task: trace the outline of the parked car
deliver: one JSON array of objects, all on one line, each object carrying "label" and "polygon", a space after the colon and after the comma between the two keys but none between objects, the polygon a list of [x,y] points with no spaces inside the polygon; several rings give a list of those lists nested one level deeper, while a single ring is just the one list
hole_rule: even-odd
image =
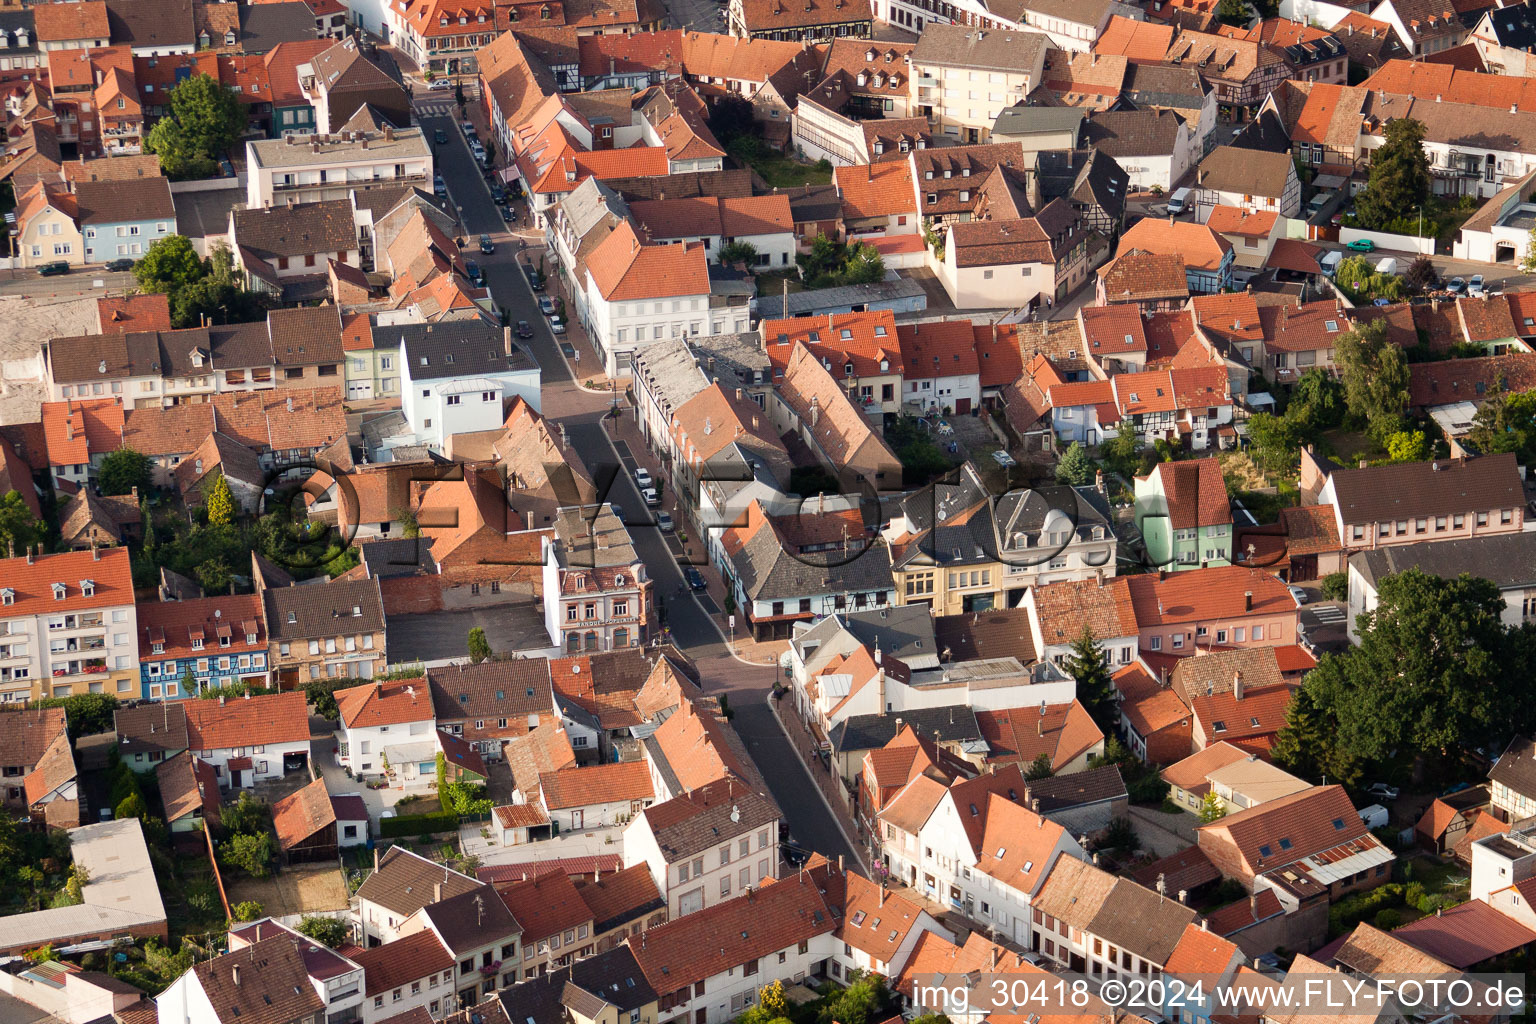
[{"label": "parked car", "polygon": [[135,264],[135,260],[128,258],[120,258],[108,262],[105,266],[106,271],[111,272],[118,272],[131,271]]},{"label": "parked car", "polygon": [[641,467],[636,470],[634,474],[636,485],[642,491],[653,486],[653,480],[646,467]]},{"label": "parked car", "polygon": [[661,531],[665,533],[669,533],[674,531],[675,527],[674,521],[667,512],[662,511],[655,514],[657,523]]},{"label": "parked car", "polygon": [[544,286],[542,278],[535,269],[535,268],[529,265],[524,265],[523,270],[531,289],[536,292],[542,291]]},{"label": "parked car", "polygon": [[1008,452],[1001,450],[997,450],[990,453],[993,460],[1000,466],[1006,468],[1016,466],[1017,462]]},{"label": "parked car", "polygon": [[550,329],[553,334],[558,335],[562,335],[566,333],[566,326],[563,320],[558,316],[552,316],[550,319]]},{"label": "parked car", "polygon": [[1461,277],[1457,276],[1452,278],[1446,285],[1446,290],[1453,295],[1458,295],[1463,293],[1467,289],[1466,281]]},{"label": "parked car", "polygon": [[436,129],[434,132],[434,140],[435,144],[446,144],[448,140],[447,133],[442,129]]},{"label": "parked car", "polygon": [[572,345],[567,342],[562,342],[559,347],[563,355],[567,358],[573,360],[580,359]]},{"label": "parked car", "polygon": [[683,569],[683,575],[686,585],[695,592],[703,592],[707,590],[707,585],[701,573],[695,567],[689,566]]},{"label": "parked car", "polygon": [[65,261],[53,261],[39,266],[38,271],[40,276],[55,276],[68,274],[70,269],[69,264]]},{"label": "parked car", "polygon": [[434,193],[441,198],[446,198],[447,194],[447,189],[446,182],[440,174],[434,176]]},{"label": "parked car", "polygon": [[1346,248],[1358,252],[1368,253],[1373,252],[1375,247],[1374,242],[1369,239],[1357,239],[1346,244]]},{"label": "parked car", "polygon": [[499,184],[492,183],[489,189],[494,202],[498,204],[505,204],[507,201],[507,195],[505,189]]},{"label": "parked car", "polygon": [[532,338],[534,333],[528,321],[524,320],[517,320],[516,331],[517,337],[524,339],[528,339]]},{"label": "parked car", "polygon": [[1396,800],[1400,794],[1400,788],[1381,782],[1376,782],[1366,787],[1365,793],[1373,797],[1384,800]]},{"label": "parked car", "polygon": [[467,260],[465,264],[467,275],[472,283],[481,287],[484,283],[484,274],[482,269],[474,260]]},{"label": "parked car", "polygon": [[1289,586],[1288,590],[1298,606],[1306,605],[1310,599],[1308,594],[1303,588],[1296,586]]},{"label": "parked car", "polygon": [[472,122],[466,120],[460,123],[461,130],[466,139],[475,139],[477,136],[477,130]]},{"label": "parked car", "polygon": [[444,91],[452,88],[453,83],[445,78],[436,78],[429,85],[429,91]]},{"label": "parked car", "polygon": [[554,316],[557,309],[554,299],[546,295],[541,295],[538,299],[538,304],[540,312],[547,317]]},{"label": "parked car", "polygon": [[488,234],[483,234],[479,236],[479,248],[482,254],[494,254],[495,250],[495,244]]},{"label": "parked car", "polygon": [[641,490],[642,497],[647,508],[654,508],[659,507],[661,500],[657,490],[653,487],[646,487]]},{"label": "parked car", "polygon": [[511,224],[515,216],[515,212],[508,206],[500,206],[500,215],[505,223]]},{"label": "parked car", "polygon": [[1468,294],[1472,297],[1481,297],[1484,293],[1484,278],[1482,274],[1477,274],[1472,277],[1468,283]]},{"label": "parked car", "polygon": [[623,507],[619,504],[610,502],[609,507],[613,514],[622,525],[626,523],[625,515]]}]

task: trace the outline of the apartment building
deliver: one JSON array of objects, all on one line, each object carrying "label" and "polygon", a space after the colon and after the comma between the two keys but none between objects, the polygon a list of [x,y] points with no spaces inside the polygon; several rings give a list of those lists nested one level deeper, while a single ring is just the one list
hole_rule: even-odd
[{"label": "apartment building", "polygon": [[560,508],[555,517],[553,538],[545,541],[543,556],[543,588],[546,624],[550,636],[568,654],[613,650],[644,644],[648,633],[652,586],[646,567],[633,545],[626,527],[609,505]]},{"label": "apartment building", "polygon": [[1026,31],[988,29],[929,21],[911,55],[915,111],[929,120],[942,135],[962,143],[983,143],[988,141],[994,122],[1003,109],[1021,102],[1041,83],[1049,40],[1044,34]]},{"label": "apartment building", "polygon": [[0,560],[0,702],[15,702],[99,692],[125,698],[138,692],[137,617],[128,549],[119,547],[48,555],[28,554]]},{"label": "apartment building", "polygon": [[249,172],[246,199],[248,209],[345,198],[354,189],[363,191],[384,185],[410,185],[429,190],[434,176],[434,154],[421,127],[398,129],[386,126],[382,131],[345,131],[329,135],[288,135],[279,139],[253,139],[246,142],[246,161]]},{"label": "apartment building", "polygon": [[326,678],[368,678],[387,665],[382,597],[377,577],[352,580],[334,580],[324,584],[267,588],[258,584],[270,639],[269,662],[284,689],[298,687],[311,680]]}]

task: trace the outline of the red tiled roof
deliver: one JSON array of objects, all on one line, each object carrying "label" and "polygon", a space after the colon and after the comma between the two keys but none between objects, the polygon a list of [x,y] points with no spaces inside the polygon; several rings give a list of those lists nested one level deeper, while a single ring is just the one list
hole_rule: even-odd
[{"label": "red tiled roof", "polygon": [[424,678],[386,681],[378,681],[338,691],[334,695],[340,710],[340,719],[347,729],[430,721],[434,716],[430,690]]},{"label": "red tiled roof", "polygon": [[1207,924],[1213,934],[1224,936],[1231,935],[1255,923],[1283,914],[1283,909],[1274,890],[1266,886],[1257,893],[1257,900],[1242,899],[1207,915]]},{"label": "red tiled roof", "polygon": [[1278,218],[1276,212],[1266,211],[1253,212],[1243,208],[1218,205],[1213,208],[1206,223],[1211,230],[1224,234],[1229,234],[1247,237],[1268,237],[1273,230]]},{"label": "red tiled roof", "polygon": [[573,767],[541,774],[540,781],[544,804],[550,810],[652,799],[654,795],[648,765],[643,760],[585,767]]},{"label": "red tiled roof", "polygon": [[1220,976],[1238,963],[1245,963],[1246,959],[1232,942],[1191,922],[1187,925],[1164,966],[1164,973],[1171,975],[1207,975],[1213,977]]},{"label": "red tiled roof", "polygon": [[1249,868],[1280,866],[1339,846],[1352,840],[1373,839],[1342,787],[1337,785],[1316,786],[1234,813],[1198,829],[1201,846],[1207,846],[1212,840],[1223,840],[1235,846]]},{"label": "red tiled roof", "polygon": [[845,218],[861,219],[910,214],[915,222],[917,206],[909,161],[902,160],[881,162],[862,166],[846,166],[835,168],[834,177],[840,191]]},{"label": "red tiled roof", "polygon": [[1391,936],[1452,967],[1467,970],[1478,964],[1536,941],[1536,932],[1483,900],[1473,900],[1421,919],[1393,931]]},{"label": "red tiled roof", "polygon": [[306,697],[301,691],[229,699],[185,701],[189,750],[214,750],[259,745],[307,742],[310,735]]},{"label": "red tiled roof", "polygon": [[1170,528],[1181,530],[1231,524],[1232,516],[1220,464],[1213,456],[1200,459],[1157,464],[1152,474],[1160,477],[1167,507]]},{"label": "red tiled roof", "polygon": [[980,370],[972,324],[967,320],[952,321],[898,326],[897,332],[902,358],[904,376],[909,379],[916,378],[976,375]]},{"label": "red tiled roof", "polygon": [[1420,408],[1465,401],[1479,403],[1502,391],[1519,392],[1536,388],[1536,354],[1511,352],[1503,355],[1415,363],[1410,366],[1410,406]]},{"label": "red tiled roof", "polygon": [[1190,221],[1168,221],[1146,217],[1125,232],[1120,241],[1119,251],[1124,253],[1134,249],[1161,255],[1180,254],[1187,266],[1212,272],[1219,267],[1225,254],[1232,250],[1231,243],[1208,226]]},{"label": "red tiled roof", "polygon": [[1293,689],[1289,684],[1246,691],[1239,701],[1233,692],[1191,697],[1191,712],[1201,723],[1208,738],[1219,739],[1236,744],[1241,740],[1273,735],[1283,728]]},{"label": "red tiled roof", "polygon": [[392,942],[362,950],[352,955],[351,959],[364,969],[365,995],[369,997],[387,993],[406,984],[452,968],[454,958],[429,927]]},{"label": "red tiled roof", "polygon": [[503,902],[521,927],[525,945],[592,921],[592,913],[569,875],[561,871],[544,871],[523,881],[499,884],[498,890]]},{"label": "red tiled roof", "polygon": [[103,398],[42,403],[41,418],[51,466],[83,465],[91,462],[91,455],[109,453],[122,447],[124,412],[121,399]]},{"label": "red tiled roof", "polygon": [[1245,614],[1245,593],[1253,593],[1251,615],[1273,614],[1296,615],[1296,604],[1285,585],[1274,576],[1267,573],[1233,566],[1198,569],[1173,574],[1162,580],[1150,575],[1126,577],[1137,621],[1142,627],[1227,617],[1239,617]]},{"label": "red tiled roof", "polygon": [[[38,615],[133,604],[133,586],[129,554],[127,548],[115,547],[91,551],[48,554],[33,557],[21,556],[0,560],[0,588],[12,592],[11,602],[5,606],[5,616]],[[63,599],[55,599],[54,584],[63,584]],[[93,594],[87,597],[82,586],[87,581],[93,586]]]},{"label": "red tiled roof", "polygon": [[626,222],[619,225],[587,258],[588,271],[603,296],[610,301],[625,301],[676,296],[708,295],[710,289],[705,251],[702,244],[642,244],[632,227]]},{"label": "red tiled roof", "polygon": [[764,321],[761,327],[765,347],[776,372],[781,374],[788,363],[796,343],[803,344],[813,356],[824,365],[836,381],[849,378],[848,365],[852,363],[852,376],[863,377],[903,373],[903,350],[892,313],[888,310],[880,310]]},{"label": "red tiled roof", "polygon": [[325,780],[321,778],[277,801],[272,807],[273,823],[280,849],[287,850],[299,845],[324,828],[335,824],[336,818]]}]

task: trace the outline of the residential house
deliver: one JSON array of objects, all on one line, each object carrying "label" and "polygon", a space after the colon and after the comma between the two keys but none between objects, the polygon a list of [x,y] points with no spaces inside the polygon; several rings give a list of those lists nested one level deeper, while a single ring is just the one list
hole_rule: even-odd
[{"label": "residential house", "polygon": [[1221,206],[1235,207],[1251,213],[1268,212],[1287,218],[1296,217],[1301,207],[1301,184],[1296,172],[1295,162],[1289,154],[1237,149],[1228,145],[1214,150],[1202,160],[1197,171],[1194,195],[1196,220],[1207,221],[1214,208]]},{"label": "residential house", "polygon": [[826,43],[842,37],[868,38],[871,34],[872,20],[870,0],[812,0],[804,5],[786,3],[781,0],[731,0],[726,21],[731,35],[748,40],[770,40]]},{"label": "residential house", "polygon": [[1478,787],[1434,800],[1415,825],[1414,834],[1419,844],[1438,855],[1446,855],[1470,833],[1473,823],[1489,804],[1489,793],[1486,788]]},{"label": "residential house", "polygon": [[[804,342],[794,344],[781,374],[775,366],[776,388],[766,406],[779,434],[794,432],[813,453],[824,469],[843,483],[845,494],[865,483],[877,490],[895,485],[900,462],[869,423],[867,417],[811,349]],[[893,386],[893,399],[901,393]]]},{"label": "residential house", "polygon": [[361,944],[368,948],[375,948],[405,937],[400,928],[419,911],[430,903],[483,891],[481,882],[422,857],[399,846],[393,846],[378,856],[374,868],[357,891],[356,920],[360,930]]},{"label": "residential house", "polygon": [[1139,659],[1114,673],[1113,680],[1118,694],[1121,731],[1127,745],[1135,755],[1149,765],[1165,765],[1186,759],[1191,748],[1191,720],[1188,707],[1167,685],[1166,667],[1160,665],[1155,674],[1144,661]]},{"label": "residential house", "polygon": [[982,404],[980,358],[975,351],[973,328],[968,320],[898,326],[897,335],[901,345],[904,383],[903,405],[914,411],[939,411],[946,415],[965,415]]},{"label": "residential house", "polygon": [[1117,237],[1124,221],[1126,192],[1129,186],[1129,174],[1113,157],[1094,148],[1038,153],[1036,172],[1040,182],[1041,197],[1047,201],[1058,198],[1066,200],[1088,230],[1097,232],[1105,238]]},{"label": "residential house", "polygon": [[454,435],[493,430],[503,425],[507,400],[521,399],[537,411],[540,403],[540,369],[530,354],[511,341],[511,328],[494,326],[476,317],[430,324],[404,324],[389,328],[389,337],[399,337],[402,407],[414,442],[441,451]]},{"label": "residential house", "polygon": [[51,828],[72,829],[80,824],[79,798],[76,767],[62,708],[19,708],[0,711],[0,748],[6,751],[0,770],[0,795],[7,810],[18,817],[41,821]]},{"label": "residential house", "polygon": [[1274,87],[1292,75],[1292,66],[1283,50],[1254,39],[1232,39],[1203,32],[1185,31],[1173,35],[1165,56],[1166,61],[1175,64],[1196,65],[1214,88],[1222,117],[1234,120],[1243,120],[1252,117]]},{"label": "residential house", "polygon": [[1232,878],[1253,890],[1274,885],[1285,896],[1288,889],[1308,895],[1326,893],[1331,901],[1353,891],[1376,886],[1389,872],[1396,855],[1368,830],[1341,785],[1313,786],[1229,815],[1197,829],[1198,845],[1225,878]]},{"label": "residential house", "polygon": [[1410,56],[1419,58],[1457,46],[1466,40],[1473,25],[1466,24],[1454,7],[1447,7],[1423,0],[1383,0],[1368,11],[1370,19],[1390,25]]},{"label": "residential house", "polygon": [[673,415],[667,449],[671,455],[673,494],[680,498],[679,509],[693,506],[714,554],[721,528],[735,520],[736,507],[747,498],[746,489],[733,499],[724,498],[731,483],[744,482],[756,490],[760,478],[764,483],[761,489],[775,492],[789,482],[791,471],[790,456],[773,430],[763,409],[739,387],[731,394],[716,382],[680,406]]},{"label": "residential house", "polygon": [[1226,240],[1234,251],[1234,284],[1241,284],[1272,266],[1278,242],[1287,240],[1280,235],[1285,221],[1272,211],[1252,212],[1236,206],[1218,205],[1209,211],[1207,226]]},{"label": "residential house", "polygon": [[1084,143],[1112,158],[1124,169],[1131,187],[1143,190],[1158,188],[1168,191],[1187,175],[1201,155],[1201,139],[1196,126],[1172,109],[1133,109],[1101,112],[1083,124]]},{"label": "residential house", "polygon": [[630,213],[649,241],[667,243],[703,243],[709,262],[719,264],[721,248],[737,243],[749,244],[756,253],[748,265],[759,270],[787,267],[796,248],[789,199],[781,194],[748,198],[705,197],[634,202],[629,204]]},{"label": "residential house", "polygon": [[1208,565],[1231,564],[1233,549],[1232,515],[1221,468],[1213,457],[1157,465],[1146,477],[1136,477],[1136,525],[1142,535],[1151,566],[1178,571]]},{"label": "residential house", "polygon": [[[619,1019],[656,1020],[657,998],[628,947],[621,945],[529,979],[500,994],[498,1004],[539,1020],[567,1019],[576,1024],[603,1024],[614,1015]],[[512,1019],[512,1011],[507,1011],[508,1020]]]},{"label": "residential house", "polygon": [[[928,118],[942,135],[970,144],[987,142],[993,125],[1002,109],[1023,100],[1041,83],[1048,37],[1038,32],[986,29],[967,24],[947,24],[930,20],[912,53],[912,70],[916,112]],[[985,97],[968,86],[984,73],[989,81]]]},{"label": "residential house", "polygon": [[282,686],[300,686],[310,680],[324,678],[368,678],[387,664],[382,597],[378,579],[337,580],[319,585],[275,587],[258,586],[270,638],[269,661]]},{"label": "residential house", "polygon": [[386,121],[385,141],[389,142],[389,126],[409,134],[412,117],[409,92],[396,76],[389,73],[363,53],[355,37],[342,38],[295,69],[301,92],[310,103],[315,113],[315,130],[322,135],[341,132],[352,127],[357,113],[366,110],[369,118]]},{"label": "residential house", "polygon": [[101,48],[110,45],[111,35],[106,4],[100,0],[89,0],[81,6],[33,13],[36,47],[40,54],[43,66],[47,66],[49,53],[60,50]]},{"label": "residential house", "polygon": [[[1165,256],[1180,255],[1184,261],[1188,292],[1205,294],[1218,293],[1231,288],[1234,257],[1232,246],[1226,239],[1205,225],[1191,221],[1163,220],[1147,218],[1130,227],[1121,237],[1119,251],[1124,254],[1133,250]],[[1115,287],[1101,280],[1100,290],[1109,297],[1120,293]]]},{"label": "residential house", "polygon": [[521,659],[510,661],[489,661],[477,664],[436,667],[426,670],[436,727],[470,743],[487,761],[502,760],[504,742],[554,722],[554,702],[548,661],[540,659]]},{"label": "residential house", "polygon": [[1183,255],[1178,252],[1152,252],[1121,245],[1119,255],[1098,269],[1094,297],[1099,305],[1123,304],[1132,305],[1145,312],[1169,311],[1185,305],[1189,297],[1190,289]]},{"label": "residential house", "polygon": [[228,239],[237,266],[248,278],[249,287],[280,298],[321,297],[329,261],[359,266],[361,258],[355,207],[352,198],[282,206],[230,211]]},{"label": "residential house", "polygon": [[[717,299],[712,297],[707,255],[703,244],[643,244],[633,228],[626,221],[593,249],[586,264],[586,280],[578,285],[585,292],[589,334],[608,374],[619,374],[630,367],[632,356],[649,342],[690,334],[720,333],[707,331]],[[745,309],[732,329],[738,332],[746,330]]]},{"label": "residential house", "polygon": [[592,912],[571,878],[565,872],[535,869],[521,880],[497,885],[497,895],[521,928],[522,961],[511,973],[528,981],[568,966],[596,952]]},{"label": "residential house", "polygon": [[624,525],[608,505],[563,507],[557,511],[552,538],[546,539],[542,555],[545,622],[551,639],[569,654],[619,649],[645,643],[651,616],[652,583]]},{"label": "residential house", "polygon": [[1508,744],[1490,771],[1490,811],[1499,820],[1512,823],[1523,821],[1536,813],[1536,766],[1536,745],[1528,737],[1517,735]]},{"label": "residential house", "polygon": [[570,767],[541,774],[539,799],[550,821],[569,831],[580,831],[586,828],[606,828],[627,823],[654,799],[649,767],[642,760],[616,763]]},{"label": "residential house", "polygon": [[1525,525],[1523,492],[1514,455],[1508,453],[1467,460],[1462,458],[1328,471],[1310,451],[1302,451],[1301,486],[1303,496],[1316,496],[1303,503],[1332,506],[1337,532],[1345,550],[1350,552],[1387,546],[1521,532]]},{"label": "residential house", "polygon": [[161,177],[79,182],[74,188],[85,263],[103,263],[120,258],[138,258],[158,239],[177,233],[177,222],[168,179]]},{"label": "residential house", "polygon": [[425,678],[378,682],[336,691],[342,733],[337,760],[359,776],[397,774],[403,779],[426,775],[436,781],[435,761],[438,751],[437,728],[431,690]]},{"label": "residential house", "polygon": [[766,320],[759,326],[776,381],[782,379],[796,345],[803,345],[847,392],[850,398],[861,401],[866,410],[893,413],[900,410],[902,401],[903,357],[893,313],[885,310],[820,317],[802,317],[786,320]]},{"label": "residential house", "polygon": [[127,495],[97,496],[89,488],[83,489],[70,497],[58,512],[60,541],[71,550],[88,550],[92,547],[122,545],[131,539],[136,540],[142,536],[142,520],[136,486]]},{"label": "residential house", "polygon": [[[643,808],[625,828],[623,848],[626,866],[644,865],[665,900],[669,918],[682,917],[718,903],[733,891],[739,894],[765,877],[778,877],[780,810],[770,796],[753,789],[735,777],[726,777]],[[754,857],[767,860],[766,871],[755,871]]]},{"label": "residential house", "polygon": [[303,956],[301,943],[281,933],[195,965],[169,986],[156,1000],[159,1013],[168,1021],[197,1021],[201,1024],[230,1024],[249,1015],[266,1015],[276,1024],[317,1024],[324,1019],[327,1002],[311,981]]},{"label": "residential house", "polygon": [[310,135],[291,134],[275,140],[247,140],[246,163],[250,169],[245,202],[249,209],[303,202],[345,199],[350,191],[381,187],[381,183],[413,185],[427,190],[434,175],[434,156],[422,129],[414,126],[397,130],[388,126],[384,130]]},{"label": "residential house", "polygon": [[218,688],[240,682],[265,687],[269,681],[268,642],[262,601],[254,595],[226,595],[179,601],[145,602],[138,609],[138,654],[143,699],[193,698],[204,687]]},{"label": "residential house", "polygon": [[1536,578],[1533,574],[1536,546],[1525,532],[1379,548],[1350,554],[1347,564],[1349,586],[1348,609],[1348,635],[1351,641],[1359,643],[1358,616],[1372,614],[1379,605],[1379,589],[1385,577],[1413,569],[1444,579],[1454,579],[1465,573],[1495,583],[1505,603],[1500,618],[1507,627],[1518,627],[1536,616]]},{"label": "residential house", "polygon": [[219,822],[220,794],[217,774],[212,766],[185,750],[171,758],[160,762],[155,769],[165,819],[174,840],[179,837],[202,846],[206,841],[200,833]]},{"label": "residential house", "polygon": [[63,262],[76,266],[84,264],[84,240],[78,225],[79,211],[77,197],[60,185],[52,185],[39,181],[16,197],[16,249],[23,267],[34,268],[46,263]]},{"label": "residential house", "polygon": [[1237,646],[1283,646],[1295,644],[1300,610],[1284,584],[1267,572],[1235,567],[1209,567],[1177,573],[1125,577],[1140,634],[1139,649],[1174,654],[1193,653],[1199,641]]},{"label": "residential house", "polygon": [[1138,612],[1132,600],[1128,577],[1105,578],[1055,582],[1025,591],[1022,606],[1030,611],[1029,626],[1036,655],[1041,660],[1059,663],[1071,653],[1072,645],[1088,628],[1117,664],[1130,665],[1139,650]]},{"label": "residential house", "polygon": [[[233,789],[251,788],[256,782],[279,778],[291,771],[305,770],[310,753],[307,706],[301,693],[286,692],[231,699],[181,701],[169,711],[173,720],[178,709],[184,714],[188,750],[213,767],[221,785]],[[119,750],[129,751],[129,739],[119,732]]]},{"label": "residential house", "polygon": [[1223,740],[1212,744],[1163,769],[1159,776],[1169,784],[1169,799],[1186,813],[1201,815],[1208,794],[1215,793],[1214,803],[1227,814],[1310,788],[1309,784],[1258,758],[1254,754]]},{"label": "residential house", "polygon": [[402,938],[423,930],[431,930],[456,961],[454,986],[460,1007],[473,1005],[476,1000],[515,983],[521,975],[519,965],[521,928],[495,890],[486,885],[460,895],[435,898],[413,914],[401,926]]},{"label": "residential house", "polygon": [[1198,915],[1181,901],[1143,887],[1128,879],[1112,876],[1087,861],[1068,857],[1058,857],[1031,902],[1032,940],[1049,965],[1097,976],[1118,977],[1163,972],[1172,958],[1185,929]]},{"label": "residential house", "polygon": [[0,645],[0,702],[21,702],[86,693],[102,693],[125,698],[137,692],[135,639],[137,620],[127,548],[119,547],[53,554],[28,554],[0,560]]},{"label": "residential house", "polygon": [[352,953],[350,958],[362,967],[365,985],[362,1012],[363,1024],[377,1024],[413,1010],[425,1009],[432,1020],[441,1020],[455,1009],[458,1003],[452,989],[454,960],[433,932],[425,930],[400,939]]},{"label": "residential house", "polygon": [[978,220],[947,224],[943,259],[938,276],[957,308],[1018,307],[1020,300],[1031,309],[1065,300],[1087,275],[1087,238],[1081,221],[1068,202],[1056,198],[1033,215],[993,220]]}]

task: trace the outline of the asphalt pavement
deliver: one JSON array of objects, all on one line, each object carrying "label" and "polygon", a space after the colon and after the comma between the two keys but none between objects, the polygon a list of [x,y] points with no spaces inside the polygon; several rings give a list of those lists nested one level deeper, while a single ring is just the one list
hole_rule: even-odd
[{"label": "asphalt pavement", "polygon": [[20,270],[0,271],[0,295],[44,299],[77,297],[84,294],[98,296],[120,293],[126,289],[136,287],[136,280],[131,272],[107,273],[99,267],[72,267],[68,274],[44,278],[34,270]]}]

